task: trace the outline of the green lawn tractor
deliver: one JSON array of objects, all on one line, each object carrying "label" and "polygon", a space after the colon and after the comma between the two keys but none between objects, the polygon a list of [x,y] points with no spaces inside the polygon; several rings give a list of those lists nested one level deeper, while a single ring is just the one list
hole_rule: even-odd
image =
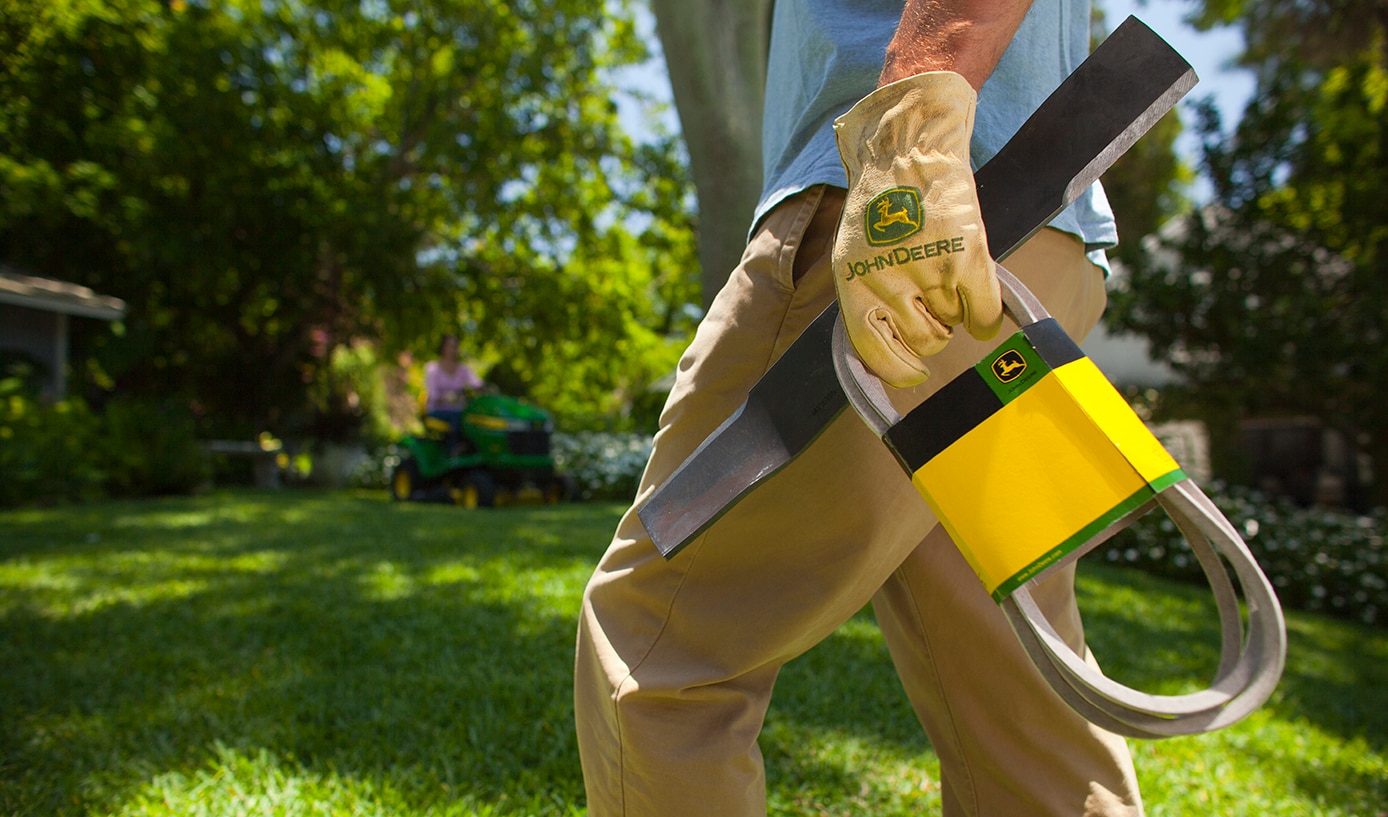
[{"label": "green lawn tractor", "polygon": [[548,413],[516,399],[496,394],[480,394],[471,399],[462,415],[461,434],[450,439],[449,423],[426,416],[424,434],[405,438],[400,444],[400,460],[393,470],[390,485],[392,496],[397,501],[449,501],[468,508],[524,503],[554,504],[572,499],[576,489],[573,479],[556,471],[550,445],[554,422]]}]

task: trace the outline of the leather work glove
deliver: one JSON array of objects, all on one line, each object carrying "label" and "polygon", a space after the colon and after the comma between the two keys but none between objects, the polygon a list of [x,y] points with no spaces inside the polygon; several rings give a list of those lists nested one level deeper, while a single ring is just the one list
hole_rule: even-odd
[{"label": "leather work glove", "polygon": [[929,374],[923,359],[941,351],[959,324],[980,341],[995,336],[1002,322],[1002,304],[983,225],[969,159],[976,93],[961,74],[931,71],[878,88],[835,122],[836,139],[848,179],[848,194],[833,248],[832,263],[839,304],[849,339],[862,362],[891,387],[903,388],[923,382]]}]

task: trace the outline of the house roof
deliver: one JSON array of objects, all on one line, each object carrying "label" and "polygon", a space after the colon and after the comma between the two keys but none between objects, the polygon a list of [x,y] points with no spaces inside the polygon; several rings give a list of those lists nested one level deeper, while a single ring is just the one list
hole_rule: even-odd
[{"label": "house roof", "polygon": [[123,318],[126,310],[125,302],[117,298],[98,294],[86,287],[58,280],[21,274],[13,268],[0,264],[0,304],[10,304],[39,310],[112,321]]}]

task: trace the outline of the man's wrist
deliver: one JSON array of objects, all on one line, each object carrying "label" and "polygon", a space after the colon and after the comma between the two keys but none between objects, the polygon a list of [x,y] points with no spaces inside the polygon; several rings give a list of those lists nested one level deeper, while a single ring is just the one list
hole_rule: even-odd
[{"label": "man's wrist", "polygon": [[878,87],[918,74],[933,71],[951,71],[961,74],[977,92],[981,88],[1009,44],[1030,4],[1030,0],[964,0],[950,5],[926,0],[908,0],[897,30],[887,48],[883,70],[879,77]]}]

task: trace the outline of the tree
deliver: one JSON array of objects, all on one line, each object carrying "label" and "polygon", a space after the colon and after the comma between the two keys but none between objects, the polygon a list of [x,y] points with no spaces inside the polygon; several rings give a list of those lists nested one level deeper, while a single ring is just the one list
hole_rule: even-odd
[{"label": "tree", "polygon": [[[498,280],[536,289],[593,276],[651,278],[649,271],[595,269],[584,264],[617,238],[659,233],[684,217],[683,174],[671,171],[664,186],[639,177],[652,149],[634,146],[618,125],[607,70],[644,57],[625,3],[380,0],[60,0],[0,0],[0,257],[122,297],[131,306],[123,337],[78,337],[119,390],[184,395],[223,433],[314,432],[316,423],[307,394],[338,345],[364,338],[420,352],[463,315],[484,315],[493,357],[524,358],[524,349],[573,339],[531,336],[507,349],[497,326],[535,318],[511,312]],[[535,297],[525,304],[547,331],[575,330],[544,317],[556,304]],[[675,300],[688,294],[674,285],[664,293]],[[632,264],[655,260],[632,251]]]},{"label": "tree", "polygon": [[[1148,263],[1133,271],[1130,290],[1121,297],[1123,325],[1152,339],[1155,347],[1203,396],[1235,405],[1246,415],[1293,413],[1311,415],[1365,443],[1380,469],[1388,465],[1388,405],[1380,397],[1388,387],[1388,353],[1384,347],[1383,316],[1388,309],[1388,209],[1381,192],[1388,183],[1388,18],[1380,4],[1248,2],[1206,3],[1204,20],[1239,20],[1249,41],[1244,59],[1258,71],[1258,90],[1235,130],[1226,136],[1212,107],[1203,117],[1204,167],[1215,188],[1217,205],[1191,217],[1161,243],[1179,254],[1180,266]],[[1388,500],[1388,480],[1379,480],[1379,500]]]},{"label": "tree", "polygon": [[740,260],[762,187],[761,128],[771,25],[772,0],[713,0],[704,3],[681,0],[651,0],[689,155],[691,172],[698,191],[699,218],[697,227],[704,307],[709,305]]}]

